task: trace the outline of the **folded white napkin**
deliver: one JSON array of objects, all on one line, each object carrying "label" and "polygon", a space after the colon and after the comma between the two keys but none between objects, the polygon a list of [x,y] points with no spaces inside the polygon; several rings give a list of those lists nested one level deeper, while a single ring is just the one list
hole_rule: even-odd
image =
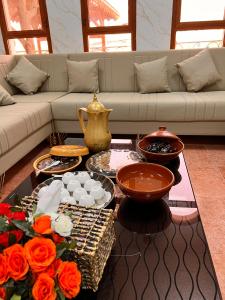
[{"label": "folded white napkin", "polygon": [[61,180],[56,180],[55,179],[54,184],[51,184],[46,191],[39,196],[39,201],[38,199],[36,214],[43,213],[57,213],[60,202],[61,196],[61,192],[62,184]]}]

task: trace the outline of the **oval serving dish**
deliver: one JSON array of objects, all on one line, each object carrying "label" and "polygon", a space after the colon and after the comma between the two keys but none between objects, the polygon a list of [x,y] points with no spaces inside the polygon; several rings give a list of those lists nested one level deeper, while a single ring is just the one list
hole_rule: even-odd
[{"label": "oval serving dish", "polygon": [[[75,157],[70,160],[72,161],[66,160],[61,160],[59,164],[54,167],[47,168],[48,163],[49,165],[55,160],[56,162],[56,159],[52,160],[52,155],[48,154],[46,154],[36,159],[33,164],[34,169],[38,172],[39,172],[50,175],[55,174],[61,174],[75,169],[82,161],[82,157],[80,156]],[[60,161],[61,158],[59,157],[58,157]]]}]

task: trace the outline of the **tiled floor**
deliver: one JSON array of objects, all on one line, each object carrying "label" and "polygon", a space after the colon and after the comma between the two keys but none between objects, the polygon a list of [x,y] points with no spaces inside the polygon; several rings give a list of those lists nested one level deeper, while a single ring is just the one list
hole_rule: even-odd
[{"label": "tiled floor", "polygon": [[[185,144],[185,150],[184,152],[190,175],[199,210],[211,253],[218,279],[223,298],[225,300],[225,215],[225,138],[211,138],[183,137]],[[7,196],[25,177],[29,175],[32,170],[32,163],[36,157],[48,152],[47,144],[43,143],[34,150],[6,173],[6,180],[3,193],[3,198]]]},{"label": "tiled floor", "polygon": [[200,214],[205,232],[219,283],[223,298],[225,300],[225,144],[215,145],[210,144],[194,145],[187,144],[185,151],[185,156],[187,163]]}]

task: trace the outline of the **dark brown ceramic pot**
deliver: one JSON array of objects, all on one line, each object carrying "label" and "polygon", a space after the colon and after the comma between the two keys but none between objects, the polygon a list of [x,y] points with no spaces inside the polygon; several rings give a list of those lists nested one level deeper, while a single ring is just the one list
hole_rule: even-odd
[{"label": "dark brown ceramic pot", "polygon": [[[184,147],[184,145],[180,139],[175,135],[171,133],[166,130],[166,127],[159,127],[159,130],[148,135],[138,142],[138,146],[137,144],[138,149],[147,160],[164,164],[176,158],[183,151]],[[162,140],[169,143],[176,151],[172,153],[155,153],[147,151],[148,146],[153,142],[157,140]]]},{"label": "dark brown ceramic pot", "polygon": [[134,199],[141,201],[152,201],[161,198],[168,193],[172,186],[174,182],[174,175],[170,170],[163,166],[157,164],[147,163],[136,163],[134,164],[125,166],[120,169],[117,173],[116,180],[119,187],[124,194]]}]

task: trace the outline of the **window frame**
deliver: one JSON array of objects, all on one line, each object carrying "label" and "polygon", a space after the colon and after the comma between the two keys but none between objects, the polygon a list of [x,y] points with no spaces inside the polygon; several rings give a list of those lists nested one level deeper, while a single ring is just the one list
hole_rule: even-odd
[{"label": "window frame", "polygon": [[49,53],[52,53],[52,46],[50,32],[48,18],[47,9],[45,0],[38,0],[40,9],[40,13],[42,25],[42,29],[30,30],[26,30],[16,31],[8,30],[4,11],[3,0],[0,0],[0,23],[3,40],[4,45],[6,54],[16,54],[14,53],[10,53],[10,48],[8,44],[8,40],[13,39],[31,38],[35,38],[46,37],[48,45],[48,49]]},{"label": "window frame", "polygon": [[106,26],[90,27],[89,22],[88,1],[89,0],[80,0],[81,8],[82,27],[83,35],[83,42],[84,52],[89,52],[88,40],[88,36],[90,35],[107,34],[115,34],[130,33],[131,35],[131,51],[135,51],[136,49],[136,0],[128,0],[128,25],[110,26]]},{"label": "window frame", "polygon": [[225,9],[224,12],[224,19],[222,20],[198,21],[180,22],[181,14],[181,10],[182,0],[173,0],[172,22],[171,29],[171,36],[170,47],[171,49],[175,49],[176,45],[176,32],[179,31],[201,30],[220,29],[224,29],[223,47],[225,47]]}]

